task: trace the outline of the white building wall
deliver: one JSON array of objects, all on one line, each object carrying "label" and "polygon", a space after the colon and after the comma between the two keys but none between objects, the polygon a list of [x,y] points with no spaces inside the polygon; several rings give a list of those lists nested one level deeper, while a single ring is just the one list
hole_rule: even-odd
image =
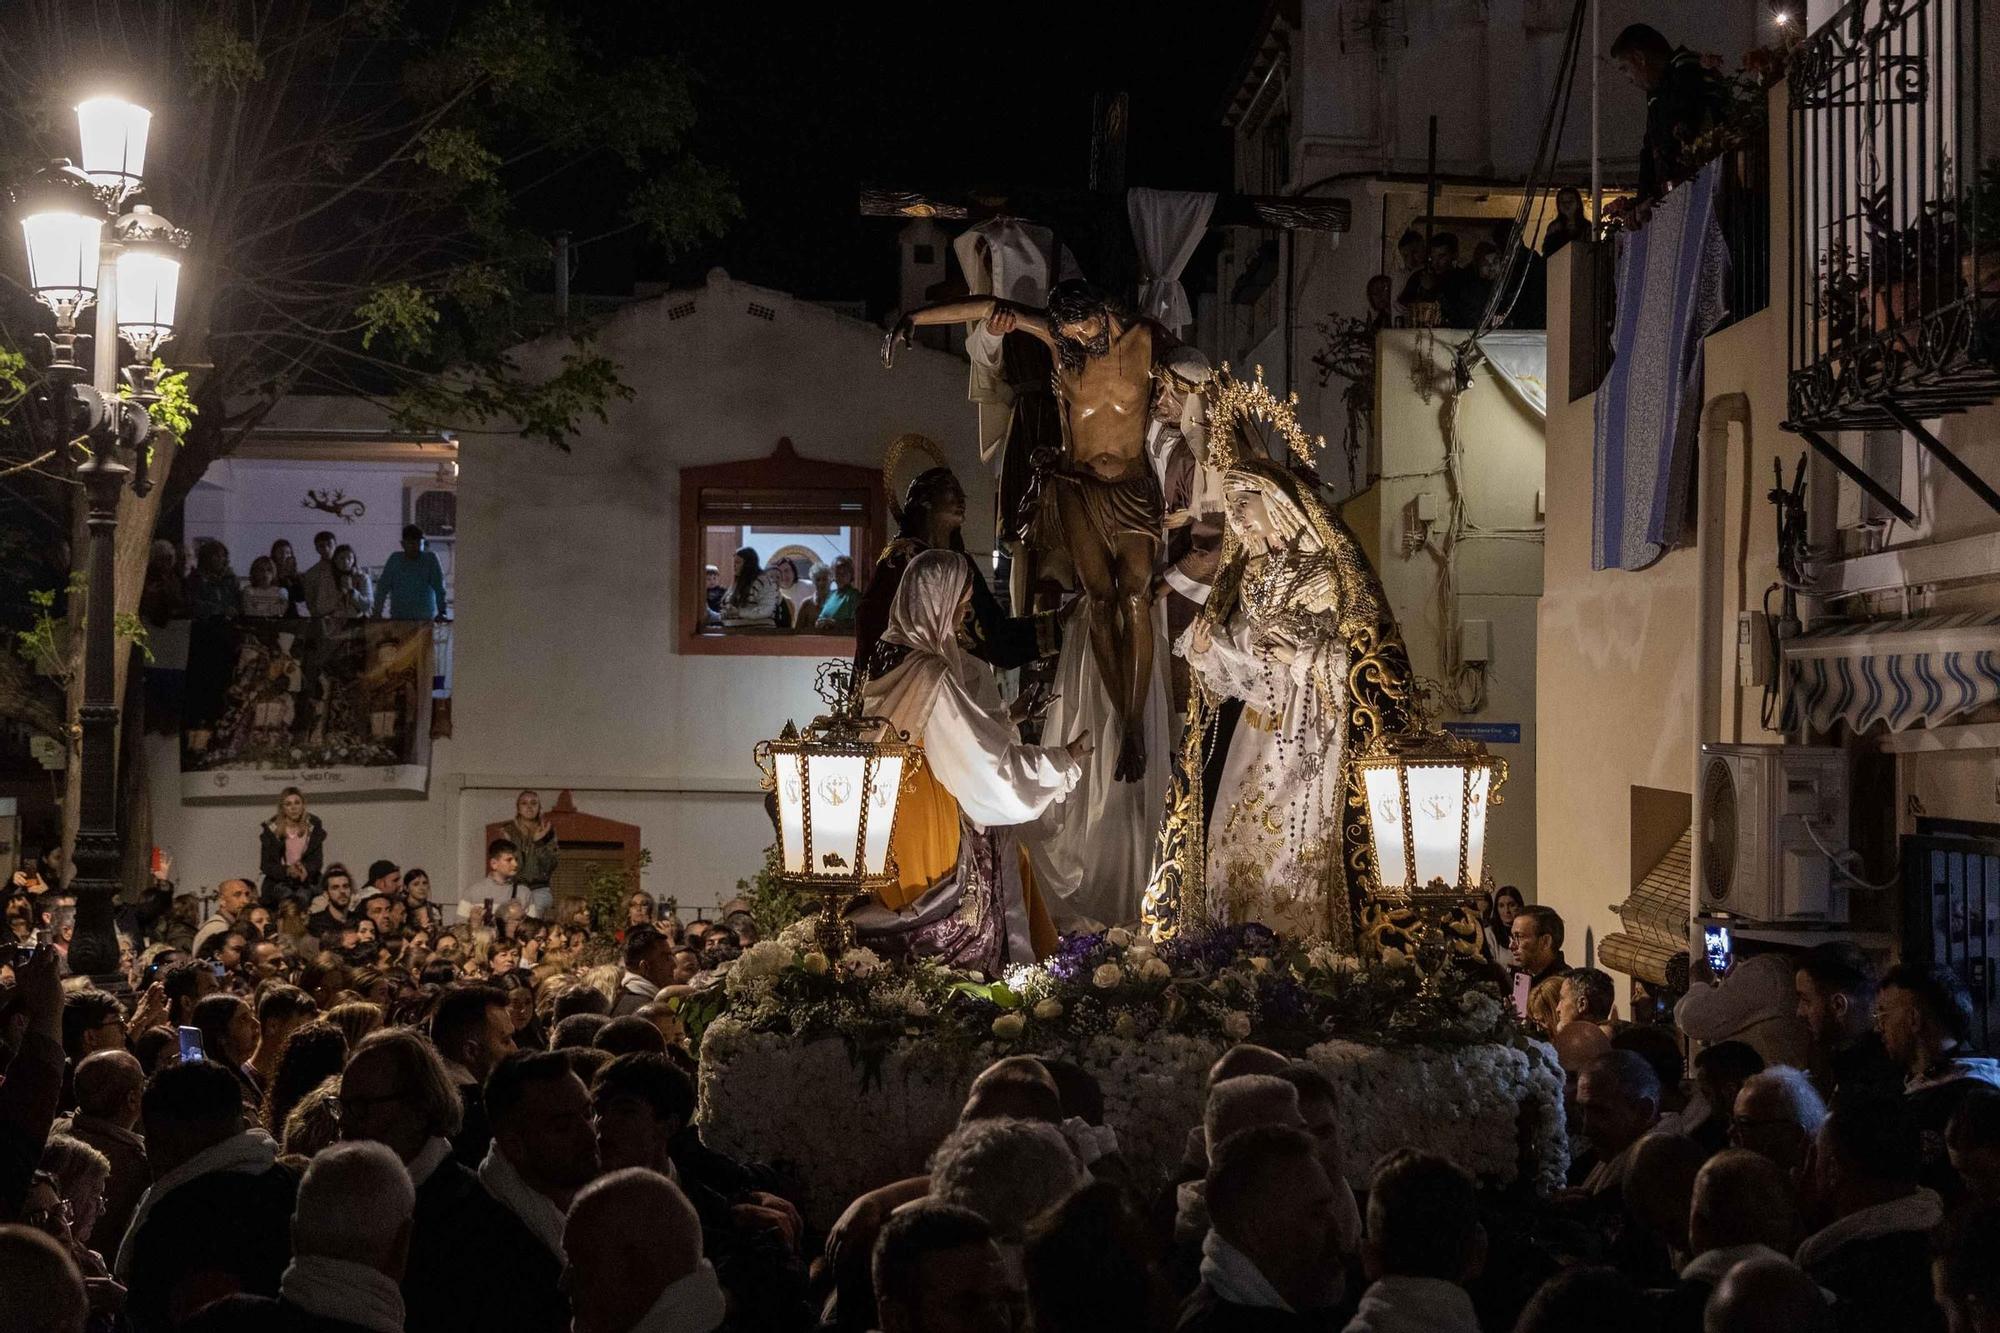
[{"label": "white building wall", "polygon": [[[376,856],[426,866],[444,900],[482,873],[485,824],[510,816],[515,790],[532,785],[550,802],[567,786],[580,810],[638,824],[655,861],[646,887],[690,907],[720,903],[758,866],[769,836],[750,747],[820,710],[810,687],[818,657],[682,656],[678,651],[679,467],[763,457],[786,435],[804,458],[876,467],[894,435],[917,430],[942,444],[969,491],[968,547],[990,549],[991,479],[976,457],[963,361],[920,348],[903,350],[892,373],[879,365],[880,329],[778,293],[734,282],[718,271],[705,286],[622,308],[597,331],[596,348],[616,360],[636,397],[610,406],[608,422],[587,421],[567,454],[488,430],[461,434],[454,738],[434,743],[431,786],[425,799],[322,800],[314,807],[330,827],[328,855],[361,870]],[[172,739],[152,742],[157,841],[173,849],[180,882],[199,886],[254,869],[260,804],[180,804]],[[525,373],[549,373],[571,345],[553,338],[518,350]],[[668,311],[693,299],[696,313],[670,320]],[[775,311],[769,320],[748,312],[753,303]]]}]

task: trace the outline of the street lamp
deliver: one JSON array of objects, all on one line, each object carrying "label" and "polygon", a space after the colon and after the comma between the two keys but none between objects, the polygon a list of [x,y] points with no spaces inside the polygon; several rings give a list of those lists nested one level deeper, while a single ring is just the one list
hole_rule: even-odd
[{"label": "street lamp", "polygon": [[[150,112],[117,98],[99,97],[76,107],[83,166],[53,162],[16,193],[28,255],[30,289],[55,317],[43,415],[55,425],[57,451],[79,447],[85,455],[74,471],[86,491],[89,547],[84,628],[83,699],[72,733],[78,746],[79,794],[72,888],[77,904],[75,932],[67,959],[71,972],[114,978],[120,961],[114,923],[121,849],[117,818],[116,585],[115,552],[119,497],[128,483],[142,497],[149,492],[150,405],[159,400],[153,356],[173,334],[184,234],[142,204],[105,225],[141,186]],[[97,309],[94,376],[75,357],[78,313],[92,303]],[[117,344],[122,335],[138,360],[119,374]]]}]

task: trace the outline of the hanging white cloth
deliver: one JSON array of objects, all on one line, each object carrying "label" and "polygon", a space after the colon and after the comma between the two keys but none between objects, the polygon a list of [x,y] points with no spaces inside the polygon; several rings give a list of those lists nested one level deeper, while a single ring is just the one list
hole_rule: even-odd
[{"label": "hanging white cloth", "polygon": [[[972,296],[991,295],[1032,307],[1045,306],[1052,281],[1080,276],[1080,269],[1066,246],[1056,259],[1056,239],[1051,229],[1015,218],[995,217],[970,227],[952,240],[953,250]],[[1011,398],[1000,372],[1002,336],[987,332],[982,321],[967,331],[967,353],[972,366],[969,396],[975,402],[1006,404]]]},{"label": "hanging white cloth", "polygon": [[1043,736],[1061,741],[1086,732],[1096,745],[1084,762],[1082,777],[1060,820],[1050,817],[1021,832],[1041,891],[1060,931],[1132,923],[1140,920],[1142,896],[1149,876],[1172,760],[1168,714],[1170,684],[1164,598],[1154,598],[1150,631],[1154,637],[1153,670],[1142,721],[1147,760],[1144,777],[1132,783],[1114,777],[1120,746],[1120,722],[1090,644],[1091,608],[1088,598],[1077,598],[1063,619],[1054,698],[1043,719]]},{"label": "hanging white cloth", "polygon": [[1167,191],[1135,186],[1127,191],[1128,214],[1142,271],[1137,311],[1156,320],[1177,333],[1191,323],[1194,315],[1179,279],[1204,235],[1217,198],[1213,192]]},{"label": "hanging white cloth", "polygon": [[924,760],[970,821],[982,828],[1020,824],[1033,820],[1069,796],[1082,770],[1062,746],[1023,745],[993,681],[991,668],[965,651],[958,639],[958,609],[972,578],[967,556],[946,550],[928,550],[911,560],[898,586],[884,640],[913,650],[901,663],[864,687],[864,705],[868,715],[881,717],[924,747]]},{"label": "hanging white cloth", "polygon": [[1508,331],[1484,334],[1477,339],[1478,346],[1499,379],[1536,416],[1545,421],[1547,416],[1547,341],[1545,332]]}]

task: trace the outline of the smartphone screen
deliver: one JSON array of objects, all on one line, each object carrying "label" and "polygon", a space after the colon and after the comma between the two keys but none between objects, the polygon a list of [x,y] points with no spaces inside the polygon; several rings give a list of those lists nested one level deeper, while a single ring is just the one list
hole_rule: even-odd
[{"label": "smartphone screen", "polygon": [[201,1031],[196,1027],[183,1025],[178,1028],[180,1058],[182,1063],[198,1063],[206,1061]]},{"label": "smartphone screen", "polygon": [[1532,986],[1532,979],[1526,973],[1515,973],[1512,991],[1513,1005],[1519,1018],[1526,1019],[1528,1015],[1528,1007]]},{"label": "smartphone screen", "polygon": [[1706,960],[1710,971],[1718,978],[1727,975],[1733,963],[1733,951],[1730,930],[1726,925],[1704,925],[1704,947]]}]

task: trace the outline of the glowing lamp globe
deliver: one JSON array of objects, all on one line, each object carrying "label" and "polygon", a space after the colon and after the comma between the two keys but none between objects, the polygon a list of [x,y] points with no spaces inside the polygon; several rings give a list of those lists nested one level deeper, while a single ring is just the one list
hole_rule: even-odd
[{"label": "glowing lamp globe", "polygon": [[1465,899],[1485,889],[1488,880],[1485,862],[1487,814],[1506,776],[1505,762],[1488,756],[1483,747],[1429,729],[1386,737],[1354,761],[1366,800],[1373,847],[1375,893],[1386,900],[1406,903]]},{"label": "glowing lamp globe", "polygon": [[145,206],[141,204],[119,221],[119,231],[125,242],[117,260],[116,315],[119,333],[130,343],[142,361],[149,360],[159,344],[172,337],[181,265],[173,228]]},{"label": "glowing lamp globe", "polygon": [[787,883],[822,896],[822,912],[816,928],[822,950],[836,956],[849,938],[841,913],[850,897],[892,884],[897,872],[890,846],[902,783],[920,761],[920,750],[881,719],[862,717],[850,666],[828,662],[820,668],[816,688],[831,709],[801,731],[788,722],[777,739],[758,743],[755,752],[765,789],[776,795],[780,875]]},{"label": "glowing lamp globe", "polygon": [[78,119],[83,173],[96,185],[120,198],[138,188],[142,180],[151,115],[150,111],[115,96],[89,98],[75,108]]},{"label": "glowing lamp globe", "polygon": [[56,316],[59,328],[70,328],[78,311],[95,300],[106,212],[85,175],[65,160],[55,160],[34,174],[15,194],[27,249],[29,288]]}]

